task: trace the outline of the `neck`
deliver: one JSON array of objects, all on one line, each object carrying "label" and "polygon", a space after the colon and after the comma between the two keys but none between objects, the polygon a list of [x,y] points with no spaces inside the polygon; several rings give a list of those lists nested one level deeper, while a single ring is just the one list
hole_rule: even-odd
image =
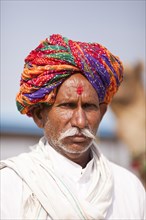
[{"label": "neck", "polygon": [[91,149],[91,145],[93,144],[90,144],[86,151],[82,152],[77,152],[75,153],[69,152],[61,147],[58,147],[56,143],[56,145],[53,143],[49,141],[48,142],[52,148],[65,157],[74,162],[78,164],[83,168],[85,168],[87,164],[92,158]]},{"label": "neck", "polygon": [[76,153],[72,154],[70,154],[66,153],[68,154],[64,154],[62,155],[74,162],[78,164],[83,168],[85,168],[88,163],[92,158],[91,154],[91,150],[90,147],[87,151],[81,154],[78,153],[74,154]]}]

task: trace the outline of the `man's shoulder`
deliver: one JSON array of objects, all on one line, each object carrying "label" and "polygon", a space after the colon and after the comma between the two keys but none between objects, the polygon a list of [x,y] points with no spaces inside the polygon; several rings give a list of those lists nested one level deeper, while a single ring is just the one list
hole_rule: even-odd
[{"label": "man's shoulder", "polygon": [[28,152],[24,152],[12,157],[10,157],[0,161],[0,170],[6,167],[10,167],[12,169],[14,168],[16,164],[23,165],[26,163],[26,165],[32,161],[32,158],[36,156],[37,154],[38,156],[39,143],[36,144],[32,146],[29,146],[29,150]]},{"label": "man's shoulder", "polygon": [[132,181],[140,183],[140,181],[136,175],[131,171],[126,168],[123,167],[119,165],[112,162],[110,162],[111,169],[113,173],[114,177],[114,179],[117,179],[121,181],[122,179],[125,183],[126,179],[128,182],[130,178],[131,182]]},{"label": "man's shoulder", "polygon": [[128,215],[133,216],[128,218],[131,219],[144,219],[145,213],[145,207],[146,203],[145,190],[141,182],[137,176],[135,174],[128,170],[118,165],[111,162],[110,163],[111,169],[113,174],[114,184],[114,191],[113,189],[114,197],[114,205],[113,205],[115,210],[120,210],[122,205],[124,211],[126,212],[123,213],[122,211],[121,215],[125,214],[124,215],[124,218],[128,216]]},{"label": "man's shoulder", "polygon": [[129,193],[133,193],[135,192],[143,194],[145,191],[143,186],[139,178],[133,173],[129,170],[116,164],[112,162],[110,162],[111,168],[113,175],[114,180],[115,188],[118,188],[128,192]]},{"label": "man's shoulder", "polygon": [[17,189],[17,191],[19,187],[21,190],[22,184],[22,180],[16,172],[12,169],[8,167],[4,167],[4,168],[0,170],[1,185],[1,189],[2,188],[6,189],[13,188],[15,185]]},{"label": "man's shoulder", "polygon": [[130,178],[132,176],[136,177],[135,176],[130,170],[127,169],[129,168],[122,167],[122,166],[110,161],[110,165],[113,172],[117,174],[120,173],[118,174],[122,174],[128,176],[130,175]]},{"label": "man's shoulder", "polygon": [[15,178],[17,176],[15,171],[12,169],[8,167],[4,167],[0,169],[0,173],[1,177],[5,178],[10,177]]}]

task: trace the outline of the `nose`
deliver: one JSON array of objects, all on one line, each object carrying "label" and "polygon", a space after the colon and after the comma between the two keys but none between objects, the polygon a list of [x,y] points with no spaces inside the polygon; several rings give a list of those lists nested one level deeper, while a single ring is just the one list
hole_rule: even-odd
[{"label": "nose", "polygon": [[75,109],[72,115],[71,121],[71,125],[72,127],[76,127],[80,129],[86,128],[88,126],[88,122],[87,119],[86,114],[82,108],[80,107],[76,109]]}]

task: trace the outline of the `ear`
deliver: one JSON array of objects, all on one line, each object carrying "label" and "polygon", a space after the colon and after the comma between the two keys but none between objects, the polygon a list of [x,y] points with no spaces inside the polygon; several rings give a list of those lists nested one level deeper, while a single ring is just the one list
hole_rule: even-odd
[{"label": "ear", "polygon": [[34,121],[37,125],[39,128],[43,128],[45,124],[45,119],[46,117],[45,112],[43,106],[41,106],[36,108],[35,108],[32,113],[32,116]]},{"label": "ear", "polygon": [[101,103],[100,106],[101,119],[100,119],[101,121],[103,117],[107,110],[107,104],[105,103]]}]

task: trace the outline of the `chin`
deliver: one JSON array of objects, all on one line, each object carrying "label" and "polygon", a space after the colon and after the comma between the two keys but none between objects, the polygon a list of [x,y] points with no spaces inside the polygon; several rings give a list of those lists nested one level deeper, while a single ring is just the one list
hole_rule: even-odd
[{"label": "chin", "polygon": [[90,147],[92,143],[92,140],[88,145],[86,144],[87,145],[83,144],[79,143],[80,144],[76,143],[68,145],[62,144],[59,146],[60,150],[66,154],[75,154],[73,155],[78,154],[82,154],[89,150]]}]

